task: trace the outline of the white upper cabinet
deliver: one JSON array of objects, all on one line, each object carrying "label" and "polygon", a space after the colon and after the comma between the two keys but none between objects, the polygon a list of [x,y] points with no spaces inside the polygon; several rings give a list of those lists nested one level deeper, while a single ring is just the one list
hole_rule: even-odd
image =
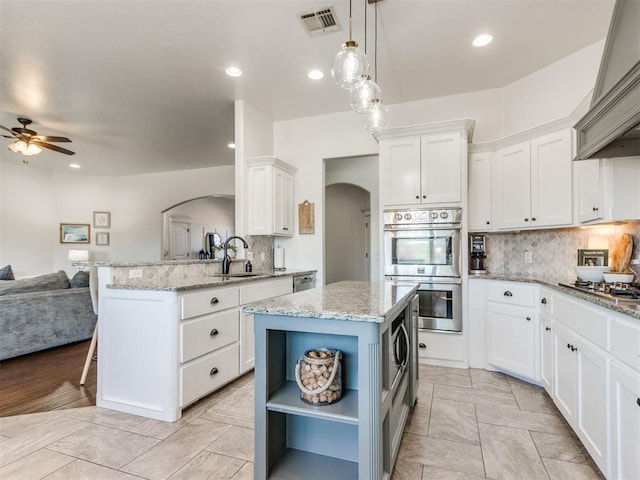
[{"label": "white upper cabinet", "polygon": [[491,160],[491,152],[477,152],[470,154],[469,167],[469,230],[478,231],[486,231],[492,229],[492,204],[491,193],[492,183]]},{"label": "white upper cabinet", "polygon": [[294,200],[293,181],[296,170],[295,168],[273,157],[259,157],[247,160],[248,168],[248,234],[259,235],[294,236],[294,215],[293,210]]},{"label": "white upper cabinet", "polygon": [[596,159],[574,162],[574,166],[576,190],[576,221],[582,223],[622,220],[635,220],[640,219],[640,163],[636,157],[622,157],[610,159]]},{"label": "white upper cabinet", "polygon": [[569,130],[564,130],[497,150],[492,165],[494,226],[499,229],[516,229],[568,225],[572,224],[572,176],[571,135]]},{"label": "white upper cabinet", "polygon": [[473,122],[465,120],[386,130],[376,134],[380,150],[380,186],[382,202],[384,206],[460,204],[463,199],[463,184],[466,188],[467,143],[469,135],[473,128]]}]

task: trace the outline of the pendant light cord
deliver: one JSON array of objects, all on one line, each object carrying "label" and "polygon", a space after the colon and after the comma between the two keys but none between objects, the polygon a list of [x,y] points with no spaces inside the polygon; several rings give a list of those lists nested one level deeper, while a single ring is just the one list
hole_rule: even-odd
[{"label": "pendant light cord", "polygon": [[374,22],[375,20],[374,27],[374,78],[375,76],[374,80],[377,84],[378,82],[377,71],[377,50],[378,50],[377,46],[378,42],[377,43],[378,18],[377,14],[378,12],[378,8],[377,6],[378,2],[376,2],[374,8],[375,13]]},{"label": "pendant light cord", "polygon": [[365,55],[367,52],[367,0],[364,0],[364,49]]}]

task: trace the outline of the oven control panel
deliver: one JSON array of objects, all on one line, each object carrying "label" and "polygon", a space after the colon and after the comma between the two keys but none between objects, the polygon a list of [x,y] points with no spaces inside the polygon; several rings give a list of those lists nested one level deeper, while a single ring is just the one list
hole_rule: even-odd
[{"label": "oven control panel", "polygon": [[398,210],[385,210],[383,216],[385,226],[386,225],[427,224],[450,224],[461,223],[462,210],[458,208],[451,208],[447,209],[420,209]]}]

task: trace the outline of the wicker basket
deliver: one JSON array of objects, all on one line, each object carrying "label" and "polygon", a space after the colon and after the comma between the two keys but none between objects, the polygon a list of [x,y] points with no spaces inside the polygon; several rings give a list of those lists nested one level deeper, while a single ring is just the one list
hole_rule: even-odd
[{"label": "wicker basket", "polygon": [[295,373],[296,381],[301,391],[300,396],[301,400],[309,404],[316,406],[323,406],[332,404],[340,400],[342,396],[341,367],[341,351],[323,348],[318,348],[306,351],[303,357],[299,359],[296,365]]}]

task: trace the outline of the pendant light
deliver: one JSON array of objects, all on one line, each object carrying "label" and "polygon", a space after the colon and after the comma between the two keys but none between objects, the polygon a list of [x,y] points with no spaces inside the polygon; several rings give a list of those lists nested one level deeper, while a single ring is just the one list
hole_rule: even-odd
[{"label": "pendant light", "polygon": [[[372,133],[382,130],[388,126],[388,122],[386,116],[387,108],[382,103],[380,96],[380,90],[378,86],[377,94],[368,102],[370,106],[367,111],[366,128]],[[377,79],[377,1],[375,5],[375,20],[374,29],[375,33],[374,38],[374,61],[375,68],[374,72],[376,81]]]},{"label": "pendant light", "polygon": [[[350,91],[350,98],[351,106],[357,114],[369,114],[373,105],[371,101],[375,98],[380,98],[381,92],[379,87],[372,79],[370,75],[365,75],[361,83]],[[367,52],[367,1],[364,2],[365,8],[364,12],[365,22],[365,56]]]},{"label": "pendant light", "polygon": [[349,40],[345,42],[333,61],[331,69],[331,73],[334,79],[339,86],[345,89],[350,90],[359,85],[365,80],[366,75],[368,75],[370,66],[369,61],[365,53],[359,48],[357,43],[352,38],[352,0],[349,0]]}]

